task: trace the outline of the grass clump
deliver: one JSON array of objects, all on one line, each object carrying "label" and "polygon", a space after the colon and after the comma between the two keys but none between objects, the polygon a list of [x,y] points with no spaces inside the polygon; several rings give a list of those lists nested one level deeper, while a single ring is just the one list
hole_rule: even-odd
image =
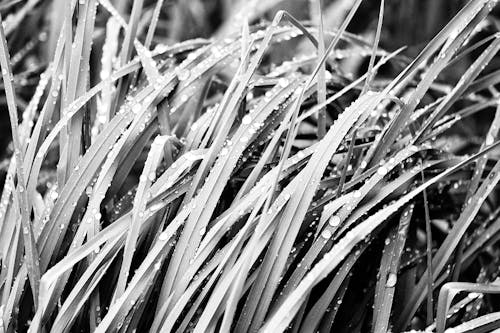
[{"label": "grass clump", "polygon": [[[281,9],[277,1],[164,2],[160,1],[55,0],[48,3],[0,1],[3,23],[0,29],[0,63],[12,137],[11,153],[4,164],[6,176],[0,203],[0,332],[146,332],[332,332],[398,332],[411,329],[443,332],[449,326],[460,332],[479,332],[500,329],[497,298],[500,221],[497,192],[500,175],[498,156],[500,118],[497,56],[500,46],[494,0],[470,0],[418,49],[389,48],[384,24],[393,24],[394,5],[390,0],[367,5],[362,1],[307,2],[309,17],[299,17],[303,7]],[[18,39],[29,39],[27,20],[45,28],[40,36],[20,48]],[[369,29],[356,33],[356,17],[366,11],[373,12]],[[217,24],[207,20],[203,13],[225,12]],[[328,17],[342,18],[332,27]]]}]

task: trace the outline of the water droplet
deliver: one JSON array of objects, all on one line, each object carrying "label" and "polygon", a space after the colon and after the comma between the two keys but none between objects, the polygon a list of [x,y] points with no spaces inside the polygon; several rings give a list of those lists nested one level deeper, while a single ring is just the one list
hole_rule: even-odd
[{"label": "water droplet", "polygon": [[397,279],[397,275],[393,273],[389,273],[386,282],[386,287],[391,288],[392,288],[396,285]]},{"label": "water droplet", "polygon": [[247,125],[251,123],[252,119],[249,115],[245,115],[242,120],[242,124],[243,124]]},{"label": "water droplet", "polygon": [[321,234],[323,238],[328,239],[330,239],[332,235],[331,231],[327,229],[323,230],[322,234]]},{"label": "water droplet", "polygon": [[137,103],[133,105],[132,108],[132,112],[135,114],[139,113],[141,110],[141,104]]},{"label": "water droplet", "polygon": [[184,81],[188,79],[189,79],[190,75],[190,71],[186,69],[183,69],[179,68],[176,72],[177,75],[180,81]]},{"label": "water droplet", "polygon": [[385,176],[386,175],[388,171],[386,167],[384,166],[382,166],[378,168],[377,173],[382,176]]},{"label": "water droplet", "polygon": [[329,223],[331,226],[336,227],[340,225],[341,220],[339,216],[337,215],[335,215],[330,218]]},{"label": "water droplet", "polygon": [[287,86],[289,82],[288,79],[284,78],[280,78],[278,81],[278,85],[283,88]]},{"label": "water droplet", "polygon": [[478,293],[472,292],[468,294],[468,296],[470,299],[474,299],[479,297],[481,295]]}]

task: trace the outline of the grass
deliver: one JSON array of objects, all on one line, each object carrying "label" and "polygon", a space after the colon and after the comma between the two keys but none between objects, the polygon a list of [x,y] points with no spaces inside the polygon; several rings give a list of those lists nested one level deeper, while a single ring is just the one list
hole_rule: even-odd
[{"label": "grass", "polygon": [[[391,1],[308,1],[293,3],[274,1],[121,1],[97,0],[27,2],[0,0],[0,59],[4,96],[0,103],[10,121],[11,144],[2,167],[6,175],[0,200],[0,332],[331,332],[384,332],[423,331],[484,332],[500,329],[498,295],[500,222],[498,203],[500,127],[498,52],[500,48],[496,0],[465,1],[453,16],[430,0],[418,15],[430,24],[420,33],[391,32],[406,10]],[[41,28],[43,34],[33,40],[33,27]],[[370,24],[363,27],[358,17],[369,18]],[[218,20],[206,18],[217,11]]]}]

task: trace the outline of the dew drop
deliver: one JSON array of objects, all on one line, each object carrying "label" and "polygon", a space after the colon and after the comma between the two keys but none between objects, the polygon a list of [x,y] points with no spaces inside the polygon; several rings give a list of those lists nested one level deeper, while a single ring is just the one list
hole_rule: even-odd
[{"label": "dew drop", "polygon": [[188,79],[189,79],[190,75],[190,71],[186,69],[178,69],[176,72],[178,77],[180,81],[184,81]]},{"label": "dew drop", "polygon": [[278,81],[278,85],[283,88],[287,86],[289,82],[288,79],[284,78],[280,78]]},{"label": "dew drop", "polygon": [[397,275],[393,273],[389,273],[386,282],[386,287],[391,288],[392,288],[396,285],[397,279]]},{"label": "dew drop", "polygon": [[328,239],[330,239],[332,235],[331,231],[327,229],[323,230],[322,234],[321,234],[323,238]]},{"label": "dew drop", "polygon": [[479,297],[481,295],[478,293],[472,292],[468,294],[468,297],[471,299],[475,299]]},{"label": "dew drop", "polygon": [[132,112],[135,114],[139,113],[141,110],[141,105],[137,103],[138,104],[134,104],[132,107]]},{"label": "dew drop", "polygon": [[340,225],[341,220],[339,216],[337,215],[335,215],[330,218],[329,223],[331,226],[336,227]]},{"label": "dew drop", "polygon": [[242,120],[242,124],[243,124],[247,125],[251,123],[252,119],[249,115],[245,115]]},{"label": "dew drop", "polygon": [[386,175],[388,171],[386,167],[384,166],[382,166],[378,168],[377,173],[382,176],[385,176]]}]

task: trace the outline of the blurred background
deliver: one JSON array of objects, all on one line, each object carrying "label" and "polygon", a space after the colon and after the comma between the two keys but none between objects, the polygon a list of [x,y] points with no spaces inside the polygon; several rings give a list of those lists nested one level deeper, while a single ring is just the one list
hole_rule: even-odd
[{"label": "blurred background", "polygon": [[[317,14],[309,0],[170,0],[164,0],[162,7],[161,14],[155,38],[156,43],[170,44],[192,38],[222,38],[230,32],[239,31],[237,25],[242,22],[241,12],[246,14],[251,24],[269,21],[279,9],[285,9],[298,19],[305,21],[314,20]],[[40,75],[45,69],[51,58],[55,47],[62,18],[61,12],[66,0],[2,0],[0,4],[0,12],[4,20],[11,56],[13,61],[14,79],[20,114],[32,96]],[[386,0],[380,46],[389,52],[406,45],[404,54],[412,59],[427,43],[464,5],[465,0]],[[381,1],[365,0],[347,31],[357,34],[369,42],[373,41]],[[10,143],[10,126],[3,91],[3,84],[0,84],[0,188],[8,165],[8,158],[11,154]],[[333,29],[339,26],[354,0],[323,0],[322,4],[325,29]],[[99,80],[100,52],[104,37],[104,30],[110,14],[98,8],[91,68],[91,76],[95,81]],[[156,5],[157,0],[146,0],[144,4],[144,15],[139,30],[145,35],[149,20]],[[480,49],[476,49],[469,57],[458,63],[451,73],[444,73],[452,80],[464,70]],[[130,12],[132,1],[124,0],[111,0],[126,20]],[[290,52],[290,47],[303,48],[313,48],[307,43],[296,42],[282,50],[273,50],[271,57],[283,57]],[[496,30],[499,11],[497,7],[483,34],[491,33],[492,29]],[[350,65],[354,73],[359,72],[366,68],[366,64],[356,62]],[[481,125],[481,119],[466,125],[471,126],[470,131],[474,132],[476,127]],[[498,68],[498,58],[491,63],[491,68]],[[482,34],[478,34],[476,38],[482,38]]]}]

